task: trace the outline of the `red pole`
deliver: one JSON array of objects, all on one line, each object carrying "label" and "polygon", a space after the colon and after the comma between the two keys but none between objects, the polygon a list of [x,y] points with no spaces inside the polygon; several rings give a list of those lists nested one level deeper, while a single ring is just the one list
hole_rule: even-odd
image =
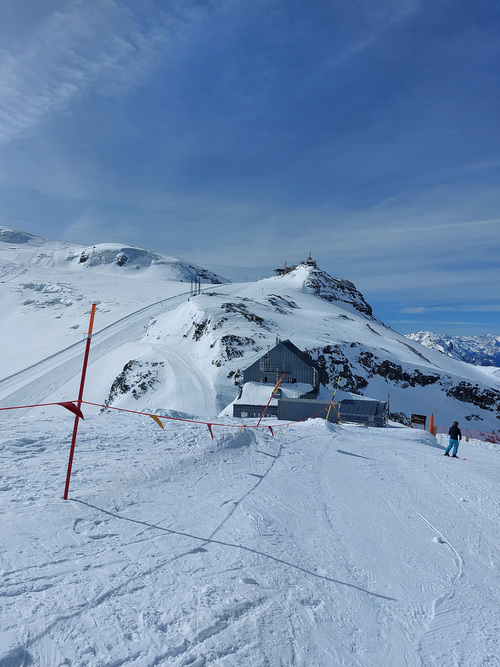
[{"label": "red pole", "polygon": [[[90,347],[96,304],[92,304],[88,336],[87,335],[86,347],[81,378],[79,394],[77,403],[78,409],[80,409],[83,397],[83,393],[84,387]],[[74,452],[79,420],[79,416],[75,416],[74,426],[68,464],[65,488],[63,499],[67,500],[68,496]]]},{"label": "red pole", "polygon": [[277,383],[276,384],[269,399],[259,420],[257,426],[259,426],[262,419],[270,403],[280,384],[285,374],[284,372],[281,377]]}]

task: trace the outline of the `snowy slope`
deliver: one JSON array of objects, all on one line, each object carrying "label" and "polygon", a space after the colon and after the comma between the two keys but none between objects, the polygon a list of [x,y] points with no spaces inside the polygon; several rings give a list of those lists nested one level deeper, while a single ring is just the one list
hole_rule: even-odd
[{"label": "snowy slope", "polygon": [[[290,340],[301,349],[309,351],[322,368],[322,397],[329,399],[340,375],[340,391],[356,393],[386,401],[389,393],[392,414],[435,414],[436,424],[445,426],[455,419],[470,427],[490,431],[499,429],[500,377],[490,369],[475,367],[426,348],[391,330],[373,316],[370,306],[350,281],[330,277],[316,267],[301,264],[293,272],[252,283],[232,284],[202,269],[149,251],[108,244],[87,248],[49,241],[4,228],[0,240],[0,291],[5,310],[1,331],[4,354],[0,376],[0,407],[76,399],[91,302],[98,303],[85,395],[89,402],[152,412],[171,409],[210,417],[219,414],[237,397],[243,370],[275,345],[277,338]],[[193,295],[193,280],[201,280],[201,293]],[[46,408],[46,414],[58,414],[59,408]],[[87,414],[97,413],[99,408],[86,407]]]},{"label": "snowy slope", "polygon": [[426,432],[394,426],[387,430],[352,426],[334,426],[319,419],[286,427],[275,424],[274,431],[215,427],[212,441],[205,426],[168,421],[163,432],[151,419],[113,413],[87,418],[80,426],[69,501],[61,501],[72,425],[71,416],[26,418],[4,423],[0,437],[2,473],[0,665],[100,667],[107,665],[191,667],[195,666],[398,667],[473,667],[497,665],[500,652],[500,535],[498,521],[500,460],[498,446],[464,442],[459,452],[467,461],[443,458],[443,448]]},{"label": "snowy slope", "polygon": [[488,334],[481,336],[451,336],[425,331],[407,334],[407,337],[422,344],[429,348],[436,349],[449,356],[476,365],[500,367],[500,336],[495,336]]},{"label": "snowy slope", "polygon": [[[1,377],[16,371],[73,343],[80,342],[86,334],[91,303],[98,303],[99,315],[96,327],[100,330],[124,317],[147,307],[154,313],[156,302],[183,293],[189,297],[192,282],[197,276],[202,283],[217,284],[226,280],[195,265],[190,265],[175,258],[136,248],[131,248],[116,244],[101,244],[88,248],[44,239],[0,226],[0,285],[2,300],[2,343],[4,354]],[[141,320],[147,322],[149,316],[145,315]]]}]

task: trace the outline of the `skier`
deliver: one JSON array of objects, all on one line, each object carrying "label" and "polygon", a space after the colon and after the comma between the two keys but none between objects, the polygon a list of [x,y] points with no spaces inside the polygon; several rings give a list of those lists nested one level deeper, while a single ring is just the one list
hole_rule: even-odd
[{"label": "skier", "polygon": [[457,454],[459,443],[462,437],[460,428],[456,420],[450,428],[448,433],[450,437],[449,444],[445,452],[444,456],[450,456],[449,452],[453,446],[453,453],[452,457],[458,458]]}]

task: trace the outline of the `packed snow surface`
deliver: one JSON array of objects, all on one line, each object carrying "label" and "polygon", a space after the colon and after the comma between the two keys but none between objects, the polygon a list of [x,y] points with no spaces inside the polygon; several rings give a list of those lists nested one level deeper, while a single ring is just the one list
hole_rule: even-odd
[{"label": "packed snow surface", "polygon": [[206,425],[166,420],[164,431],[150,418],[124,413],[93,415],[80,422],[68,501],[62,500],[73,420],[72,415],[49,416],[39,413],[4,421],[0,435],[2,471],[0,666],[5,667],[111,666],[150,667],[156,664],[183,667],[219,666],[478,667],[500,664],[500,614],[499,445],[463,441],[458,453],[467,460],[444,458],[444,446],[426,432],[393,425],[387,430],[313,420],[288,426],[272,420],[274,438],[268,428],[240,430],[240,424],[227,419],[228,426],[213,426],[213,441]]}]

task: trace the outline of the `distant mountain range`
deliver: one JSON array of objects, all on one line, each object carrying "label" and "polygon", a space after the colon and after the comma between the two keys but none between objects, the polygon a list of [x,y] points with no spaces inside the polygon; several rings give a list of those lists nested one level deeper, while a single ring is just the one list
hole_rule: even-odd
[{"label": "distant mountain range", "polygon": [[429,348],[438,350],[444,354],[453,358],[461,360],[468,363],[480,366],[489,366],[500,367],[500,336],[495,336],[488,334],[481,336],[466,337],[456,336],[449,336],[426,331],[421,331],[415,333],[407,334],[408,338],[421,344]]},{"label": "distant mountain range", "polygon": [[[97,304],[85,396],[91,402],[135,410],[179,412],[216,417],[238,396],[244,370],[264,355],[279,340],[290,340],[315,360],[321,372],[320,398],[329,400],[338,383],[338,399],[353,393],[390,401],[392,416],[407,419],[414,413],[427,416],[434,412],[437,424],[447,425],[457,418],[488,431],[500,429],[500,370],[464,362],[461,357],[428,347],[389,328],[373,316],[370,305],[350,281],[329,276],[309,257],[291,270],[254,282],[234,284],[203,268],[163,254],[119,244],[102,244],[86,247],[49,240],[0,226],[0,276],[2,363],[0,373],[0,406],[29,405],[76,399],[91,303]],[[61,408],[45,408],[52,415]]]}]

